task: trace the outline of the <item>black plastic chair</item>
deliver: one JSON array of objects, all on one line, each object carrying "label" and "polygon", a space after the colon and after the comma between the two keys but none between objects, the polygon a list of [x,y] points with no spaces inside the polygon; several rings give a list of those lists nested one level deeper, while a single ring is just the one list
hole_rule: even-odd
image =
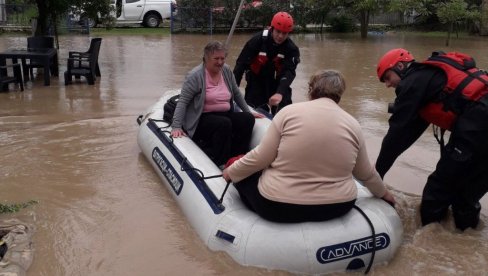
[{"label": "black plastic chair", "polygon": [[[2,66],[0,66],[0,91],[8,91],[9,85],[11,83],[15,83],[19,84],[21,91],[24,91],[24,84],[22,74],[21,65],[17,63],[15,64],[8,65]],[[13,76],[9,76],[8,71],[9,68],[12,68],[13,74]]]},{"label": "black plastic chair", "polygon": [[97,73],[98,58],[101,44],[101,39],[98,39],[91,43],[90,49],[90,53],[86,52],[72,55],[68,58],[67,72],[66,70],[64,74],[65,80],[65,85],[68,85],[72,83],[72,77],[74,76],[78,79],[82,76],[87,79],[88,84],[93,85],[95,82],[97,75],[100,76]]},{"label": "black plastic chair", "polygon": [[[89,48],[86,52],[70,51],[69,54],[69,58],[78,58],[89,57],[92,53],[94,50],[94,44],[98,42],[100,42],[101,44],[102,38],[92,38],[90,44]],[[96,76],[99,77],[101,76],[98,60],[97,59],[96,68]]]},{"label": "black plastic chair", "polygon": [[[27,40],[27,47],[29,51],[35,51],[41,49],[45,49],[54,48],[54,37],[42,36],[35,36],[33,37],[28,37]],[[33,70],[35,68],[42,68],[44,67],[41,61],[35,59],[31,59],[28,64],[25,61],[24,68],[24,72],[29,71],[29,75],[32,80],[34,79]],[[51,66],[51,72],[53,72],[53,70],[52,65]]]}]

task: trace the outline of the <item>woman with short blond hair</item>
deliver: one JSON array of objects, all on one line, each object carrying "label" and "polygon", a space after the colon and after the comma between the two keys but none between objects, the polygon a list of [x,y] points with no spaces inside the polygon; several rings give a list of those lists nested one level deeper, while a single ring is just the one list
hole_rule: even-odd
[{"label": "woman with short blond hair", "polygon": [[323,70],[314,74],[309,81],[309,101],[286,106],[275,116],[267,132],[258,146],[224,170],[224,178],[233,181],[243,201],[249,208],[268,220],[282,222],[325,221],[344,215],[353,207],[357,196],[357,189],[354,179],[358,180],[376,196],[394,204],[395,200],[384,184],[369,160],[361,128],[358,122],[338,105],[346,86],[343,75],[336,70]]}]

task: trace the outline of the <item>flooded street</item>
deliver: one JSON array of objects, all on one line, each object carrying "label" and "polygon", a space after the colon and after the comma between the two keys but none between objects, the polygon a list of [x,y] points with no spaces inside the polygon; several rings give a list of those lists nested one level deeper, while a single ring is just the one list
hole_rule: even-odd
[{"label": "flooded street", "polygon": [[[103,36],[99,60],[102,76],[92,87],[83,80],[65,87],[63,74],[69,50],[86,51],[91,39],[87,36],[60,36],[59,64],[60,77],[51,79],[51,86],[43,86],[42,75],[28,83],[25,92],[15,91],[0,94],[0,203],[13,203],[37,200],[37,204],[14,214],[1,214],[0,219],[16,218],[35,227],[33,239],[34,259],[27,273],[33,276],[100,275],[288,275],[287,273],[240,266],[225,254],[210,251],[199,239],[139,149],[136,140],[138,126],[135,120],[166,91],[180,87],[186,73],[200,62],[204,45],[211,40],[225,41],[227,35],[180,35],[125,36]],[[305,101],[309,76],[319,69],[332,68],[342,71],[346,78],[347,89],[340,105],[359,120],[363,128],[371,161],[375,161],[388,126],[387,104],[394,100],[394,93],[376,79],[376,62],[389,48],[407,47],[420,61],[436,50],[465,52],[474,56],[479,67],[488,69],[488,38],[472,37],[465,39],[453,39],[449,48],[444,47],[445,39],[392,33],[361,40],[359,34],[333,35],[300,34],[292,36],[302,55],[293,86],[294,102]],[[397,209],[404,224],[404,241],[391,263],[372,268],[372,275],[485,275],[488,267],[488,196],[482,198],[483,216],[479,228],[462,233],[454,229],[452,219],[420,228],[418,208],[422,189],[428,175],[433,170],[438,159],[439,146],[429,129],[416,144],[399,158],[384,180],[395,190],[398,203]],[[240,50],[251,34],[237,34],[232,39],[227,63],[233,67]],[[0,50],[26,47],[26,37],[1,35]]]}]

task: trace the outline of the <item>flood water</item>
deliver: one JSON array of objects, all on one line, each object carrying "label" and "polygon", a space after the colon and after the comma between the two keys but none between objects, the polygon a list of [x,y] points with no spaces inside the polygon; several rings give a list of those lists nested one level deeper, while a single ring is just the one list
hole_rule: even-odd
[{"label": "flood water", "polygon": [[[14,91],[0,94],[0,203],[11,203],[37,200],[38,204],[14,214],[0,215],[0,220],[13,217],[35,226],[33,241],[34,260],[26,275],[48,276],[77,275],[288,275],[284,272],[242,267],[225,254],[209,251],[197,236],[139,149],[136,141],[137,127],[136,119],[167,90],[180,87],[186,73],[201,61],[203,45],[214,39],[225,41],[226,35],[104,36],[99,59],[102,75],[94,87],[80,82],[65,87],[63,77],[68,51],[88,49],[90,36],[64,36],[60,38],[60,77],[51,79],[51,87],[44,87],[41,75],[33,82],[28,82],[26,92]],[[454,39],[450,47],[444,47],[445,37],[434,38],[396,33],[372,35],[366,40],[359,39],[359,35],[308,34],[291,35],[301,51],[302,57],[293,86],[295,102],[304,101],[310,75],[320,69],[331,68],[343,71],[347,82],[347,90],[340,105],[360,121],[364,131],[371,160],[375,162],[383,135],[387,132],[387,104],[393,100],[393,92],[377,81],[375,73],[377,59],[387,50],[397,47],[406,47],[420,60],[428,56],[432,50],[461,51],[474,55],[480,68],[488,68],[488,38]],[[384,180],[394,189],[398,202],[397,209],[403,221],[405,234],[403,244],[389,264],[372,268],[372,275],[485,275],[488,267],[488,199],[483,197],[483,217],[478,229],[461,232],[454,229],[452,219],[420,228],[418,208],[422,189],[428,175],[434,169],[438,156],[438,146],[430,130],[397,161]],[[250,34],[238,34],[232,38],[228,61],[231,67]],[[0,37],[0,50],[16,47],[26,48],[26,36],[4,36]]]}]

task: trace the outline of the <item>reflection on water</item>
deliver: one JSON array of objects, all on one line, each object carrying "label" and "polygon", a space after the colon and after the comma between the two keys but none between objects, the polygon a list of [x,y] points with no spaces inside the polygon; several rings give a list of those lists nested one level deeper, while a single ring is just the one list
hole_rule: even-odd
[{"label": "reflection on water", "polygon": [[[36,255],[28,275],[184,275],[191,273],[201,275],[287,275],[281,272],[242,267],[222,253],[210,252],[200,241],[184,218],[173,200],[140,152],[136,143],[137,125],[135,119],[167,90],[179,87],[187,72],[201,60],[203,46],[212,39],[226,40],[226,36],[175,35],[171,36],[103,36],[100,58],[102,77],[94,87],[82,82],[64,87],[63,76],[68,51],[85,49],[89,44],[88,36],[68,36],[60,38],[60,78],[54,78],[50,87],[42,86],[42,75],[34,82],[28,82],[26,92],[0,93],[0,181],[1,200],[7,202],[23,202],[34,199],[40,203],[14,216],[36,225],[34,244]],[[302,59],[293,88],[295,101],[304,101],[309,76],[319,69],[334,68],[343,72],[347,81],[347,91],[340,105],[360,121],[365,133],[371,160],[375,161],[383,136],[387,129],[387,103],[393,100],[393,93],[377,81],[375,74],[376,61],[385,52],[394,47],[406,47],[421,60],[434,50],[451,50],[464,51],[475,56],[479,67],[488,69],[488,56],[484,55],[488,40],[476,37],[454,40],[450,48],[444,48],[444,38],[428,38],[420,36],[390,33],[362,40],[356,35],[294,35],[293,39],[300,47]],[[449,274],[484,275],[488,256],[488,234],[485,225],[488,220],[484,216],[479,229],[461,233],[454,229],[452,219],[421,228],[418,214],[419,196],[426,178],[438,158],[438,146],[429,131],[398,160],[385,181],[394,188],[399,202],[397,208],[405,226],[405,240],[391,264],[373,268],[374,275]],[[241,48],[250,35],[233,36],[228,62],[232,67]],[[15,47],[25,47],[26,38],[22,36],[1,36],[0,50]],[[488,205],[485,196],[483,213],[487,214]]]}]

